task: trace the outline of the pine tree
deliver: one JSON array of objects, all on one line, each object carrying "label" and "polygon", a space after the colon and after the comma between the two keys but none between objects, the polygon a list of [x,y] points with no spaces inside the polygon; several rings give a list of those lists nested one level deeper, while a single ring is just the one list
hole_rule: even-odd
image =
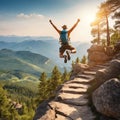
[{"label": "pine tree", "polygon": [[69,80],[70,74],[71,73],[68,73],[66,68],[64,68],[64,73],[62,75],[62,82],[64,82],[68,80]]},{"label": "pine tree", "polygon": [[23,103],[22,106],[22,115],[24,115],[28,113],[28,109],[25,103]]},{"label": "pine tree", "polygon": [[0,119],[1,119],[5,120],[3,119],[8,120],[14,120],[15,117],[15,120],[18,120],[19,118],[19,117],[18,113],[15,109],[11,108],[11,105],[7,97],[7,92],[3,89],[1,85],[0,86]]},{"label": "pine tree", "polygon": [[78,56],[76,59],[76,63],[75,61],[76,64],[80,63],[80,60]]},{"label": "pine tree", "polygon": [[71,66],[72,64],[72,69],[73,71],[73,67],[75,63],[73,60]]},{"label": "pine tree", "polygon": [[56,65],[53,69],[52,74],[50,80],[50,86],[49,86],[50,88],[51,94],[55,95],[54,94],[54,93],[58,86],[62,83],[61,78],[61,72],[59,71],[57,66]]},{"label": "pine tree", "polygon": [[84,55],[82,59],[81,58],[81,63],[86,64],[87,60],[86,56]]},{"label": "pine tree", "polygon": [[42,101],[48,99],[48,95],[49,97],[48,93],[48,89],[47,76],[45,72],[43,72],[40,77],[39,82],[40,80],[39,87],[39,99],[38,97],[39,101]]},{"label": "pine tree", "polygon": [[7,100],[7,95],[5,91],[3,89],[1,85],[0,88],[0,119],[8,119],[10,115],[10,114],[8,110],[8,104],[9,104]]}]

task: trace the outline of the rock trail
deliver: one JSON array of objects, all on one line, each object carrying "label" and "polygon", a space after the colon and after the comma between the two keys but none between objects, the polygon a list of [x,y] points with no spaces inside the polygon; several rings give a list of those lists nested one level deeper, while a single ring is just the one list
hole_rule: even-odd
[{"label": "rock trail", "polygon": [[109,63],[102,65],[97,65],[93,67],[89,67],[76,75],[72,75],[69,81],[65,82],[57,93],[55,99],[51,101],[51,100],[47,102],[48,101],[46,101],[38,107],[34,120],[94,120],[96,119],[96,115],[93,112],[90,105],[89,96],[89,89],[94,81],[96,76],[96,72],[101,69],[103,69],[110,65],[109,64]]},{"label": "rock trail", "polygon": [[97,71],[98,70],[108,66],[109,65],[96,65],[96,66],[84,71],[81,75],[81,73],[77,75],[69,81],[65,82],[61,89],[58,93],[55,99],[55,100],[50,103],[51,106],[56,109],[56,116],[55,120],[94,120],[96,116],[94,114],[91,109],[89,105],[88,93],[87,92],[88,88],[92,85],[90,84],[94,78]]}]

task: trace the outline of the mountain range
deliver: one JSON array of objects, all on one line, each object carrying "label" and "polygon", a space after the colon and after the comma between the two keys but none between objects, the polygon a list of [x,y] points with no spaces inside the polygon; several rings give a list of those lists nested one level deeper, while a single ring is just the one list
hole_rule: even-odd
[{"label": "mountain range", "polygon": [[53,66],[55,66],[54,62],[53,62],[48,58],[39,54],[33,53],[29,51],[15,51],[7,49],[4,49],[0,50],[0,70],[5,71],[21,71],[25,73],[27,73],[39,76],[41,72],[43,72],[50,73],[53,68]]},{"label": "mountain range", "polygon": [[[77,48],[77,53],[73,55],[72,56],[72,60],[66,64],[65,65],[63,59],[60,59],[59,56],[59,48],[60,46],[58,40],[55,39],[51,37],[25,37],[9,36],[0,36],[0,49],[4,49],[5,48],[10,49],[16,51],[30,51],[34,53],[36,53],[44,56],[50,59],[55,62],[58,66],[62,68],[65,67],[69,67],[70,69],[71,65],[71,61],[74,60],[74,62],[77,57],[82,58],[83,55],[87,55],[87,50],[90,46],[90,44],[88,43],[80,43],[80,41],[76,42],[72,42],[72,45]],[[13,42],[12,40],[13,37]],[[16,43],[15,41],[16,38]]]}]

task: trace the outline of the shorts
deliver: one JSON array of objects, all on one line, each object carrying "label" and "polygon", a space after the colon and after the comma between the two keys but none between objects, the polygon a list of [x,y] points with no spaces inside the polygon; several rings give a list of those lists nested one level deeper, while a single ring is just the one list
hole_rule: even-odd
[{"label": "shorts", "polygon": [[66,51],[64,50],[71,50],[71,51],[76,49],[72,46],[68,44],[63,44],[65,45],[62,45],[59,49],[60,54],[62,54]]}]

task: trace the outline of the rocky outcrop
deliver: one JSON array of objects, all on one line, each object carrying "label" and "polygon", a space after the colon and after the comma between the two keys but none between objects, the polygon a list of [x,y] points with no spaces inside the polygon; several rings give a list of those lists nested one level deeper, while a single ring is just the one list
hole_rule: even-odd
[{"label": "rocky outcrop", "polygon": [[50,101],[45,101],[41,104],[40,104],[36,111],[36,113],[33,119],[34,120],[55,120],[55,110],[53,108],[55,107],[52,108],[49,104]]},{"label": "rocky outcrop", "polygon": [[115,53],[119,53],[120,49],[120,40],[115,44],[114,49],[114,51]]},{"label": "rocky outcrop", "polygon": [[72,67],[73,68],[72,75],[80,74],[81,72],[81,74],[90,67],[86,64],[78,63],[75,64],[73,64]]},{"label": "rocky outcrop", "polygon": [[109,65],[109,66],[104,69],[98,70],[95,76],[96,80],[99,84],[101,84],[108,80],[112,78],[116,78],[115,77],[117,78],[120,74],[120,60],[116,59],[115,59],[111,61]]},{"label": "rocky outcrop", "polygon": [[[97,88],[93,93],[92,96],[93,103],[97,111],[102,114],[109,117],[115,118],[116,120],[120,120],[120,54],[116,54],[118,55],[115,55],[113,60],[111,60],[107,65],[109,66],[104,67],[104,68],[97,71],[95,76],[95,80]],[[110,119],[108,118],[108,120],[112,120]]]},{"label": "rocky outcrop", "polygon": [[88,63],[91,67],[92,66],[99,64],[102,64],[109,60],[110,58],[106,53],[106,51],[104,47],[105,46],[97,45],[92,45],[88,50]]},{"label": "rocky outcrop", "polygon": [[120,119],[120,80],[115,78],[112,79],[106,82],[102,85],[94,92],[92,97],[93,99],[93,103],[97,110],[99,112],[107,116],[112,117],[118,119]]}]

